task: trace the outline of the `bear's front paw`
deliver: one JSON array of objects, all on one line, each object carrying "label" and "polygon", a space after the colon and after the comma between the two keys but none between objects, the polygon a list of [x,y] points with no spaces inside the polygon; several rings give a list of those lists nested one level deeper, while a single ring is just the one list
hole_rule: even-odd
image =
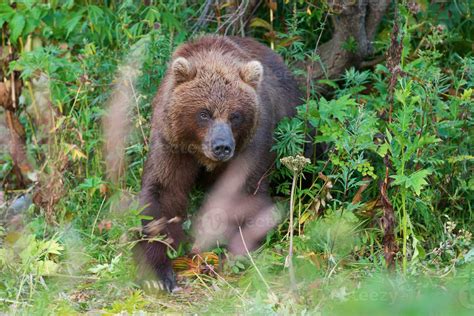
[{"label": "bear's front paw", "polygon": [[173,293],[177,292],[181,290],[181,288],[177,286],[176,280],[175,276],[173,272],[169,273],[171,274],[168,274],[162,278],[162,283],[164,287],[164,289],[170,293]]},{"label": "bear's front paw", "polygon": [[171,266],[167,266],[166,268],[158,272],[162,285],[165,290],[170,293],[174,293],[180,290],[180,289],[177,285],[176,278],[175,274]]}]

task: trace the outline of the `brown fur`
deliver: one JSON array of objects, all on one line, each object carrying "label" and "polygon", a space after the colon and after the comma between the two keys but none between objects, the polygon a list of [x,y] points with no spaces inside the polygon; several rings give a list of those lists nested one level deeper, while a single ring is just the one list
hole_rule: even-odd
[{"label": "brown fur", "polygon": [[[176,216],[185,219],[189,193],[198,180],[207,179],[212,183],[219,179],[220,184],[227,182],[225,176],[234,174],[225,171],[231,167],[236,171],[242,170],[242,181],[238,185],[237,193],[227,201],[236,198],[255,202],[241,204],[246,206],[254,205],[261,209],[272,205],[267,192],[268,183],[264,176],[273,163],[275,157],[271,150],[274,125],[283,117],[295,114],[295,106],[300,103],[300,94],[294,79],[281,58],[267,47],[249,38],[209,36],[184,44],[177,49],[172,58],[171,66],[165,76],[154,101],[150,151],[144,169],[142,181],[141,204],[146,206],[145,213],[157,219],[162,218],[170,219]],[[231,126],[235,144],[235,153],[230,161],[220,162],[209,158],[207,139],[208,126],[197,119],[200,109],[205,109],[211,113],[214,121],[222,122]],[[174,289],[175,283],[169,259],[166,255],[166,245],[156,242],[141,244],[146,259],[170,291]],[[176,248],[185,236],[180,223],[172,222],[166,227],[165,232],[172,240],[172,246]],[[237,225],[243,225],[244,234],[251,229],[245,229],[245,222],[259,217],[258,209],[248,213],[242,209]],[[240,212],[224,207],[224,212]],[[251,234],[261,238],[262,233]],[[265,233],[270,228],[265,226]]]}]

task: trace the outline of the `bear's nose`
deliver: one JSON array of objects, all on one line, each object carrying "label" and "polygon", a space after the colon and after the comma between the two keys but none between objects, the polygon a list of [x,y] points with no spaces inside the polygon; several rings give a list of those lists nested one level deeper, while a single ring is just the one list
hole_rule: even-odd
[{"label": "bear's nose", "polygon": [[235,143],[232,131],[229,125],[223,122],[215,122],[212,126],[209,132],[209,141],[208,143],[212,153],[212,159],[220,161],[225,161],[229,159],[233,156],[235,148]]},{"label": "bear's nose", "polygon": [[228,158],[232,155],[232,146],[229,144],[221,142],[216,142],[218,143],[214,144],[212,149],[214,154],[218,160],[224,160]]}]

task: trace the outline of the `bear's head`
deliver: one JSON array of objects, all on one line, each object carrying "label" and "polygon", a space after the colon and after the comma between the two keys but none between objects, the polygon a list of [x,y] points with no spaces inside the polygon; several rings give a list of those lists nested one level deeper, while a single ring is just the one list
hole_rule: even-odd
[{"label": "bear's head", "polygon": [[181,149],[185,148],[194,154],[199,161],[210,170],[220,163],[230,160],[233,156],[247,144],[254,134],[259,116],[259,99],[258,92],[263,76],[263,67],[259,61],[252,60],[243,62],[211,56],[211,58],[189,59],[182,57],[178,57],[172,62],[170,71],[172,88],[166,112],[167,135],[170,141]]}]

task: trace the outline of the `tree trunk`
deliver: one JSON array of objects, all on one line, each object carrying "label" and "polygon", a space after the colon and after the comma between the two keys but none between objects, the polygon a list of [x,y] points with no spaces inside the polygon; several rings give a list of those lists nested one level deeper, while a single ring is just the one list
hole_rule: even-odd
[{"label": "tree trunk", "polygon": [[[372,43],[374,39],[379,25],[392,0],[333,0],[330,5],[335,14],[332,18],[334,31],[332,39],[319,47],[315,50],[320,59],[311,65],[313,69],[312,76],[313,79],[336,78],[348,68],[352,66],[359,67],[363,61],[373,55],[373,47]],[[353,40],[356,45],[353,50],[348,49],[345,44]],[[305,69],[307,65],[302,64],[301,67]]]},{"label": "tree trunk", "polygon": [[[1,125],[5,124],[9,133],[0,133],[0,145],[8,143],[9,151],[13,161],[13,172],[16,177],[18,187],[23,187],[29,182],[28,175],[33,169],[28,161],[26,152],[25,135],[24,129],[19,120],[17,115],[18,111],[18,99],[21,93],[22,83],[17,72],[12,72],[9,76],[7,73],[8,65],[10,61],[14,59],[15,55],[12,47],[9,45],[0,47],[0,56],[5,56],[0,61],[0,107],[4,108],[3,117],[1,112],[0,114]],[[8,53],[2,54],[2,51],[8,49]]]}]

